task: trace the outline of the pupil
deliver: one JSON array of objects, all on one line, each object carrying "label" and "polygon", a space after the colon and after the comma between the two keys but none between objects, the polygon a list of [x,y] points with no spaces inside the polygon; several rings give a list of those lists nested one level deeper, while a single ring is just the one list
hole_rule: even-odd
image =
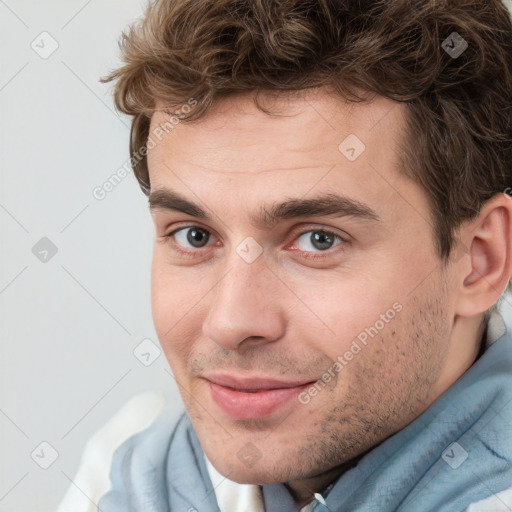
[{"label": "pupil", "polygon": [[332,241],[329,235],[324,233],[318,232],[315,233],[311,235],[311,240],[314,246],[320,249],[327,249],[331,247]]},{"label": "pupil", "polygon": [[192,245],[196,247],[202,247],[208,241],[208,237],[204,231],[205,230],[198,229],[192,228],[194,229],[189,229],[187,237],[188,241]]}]

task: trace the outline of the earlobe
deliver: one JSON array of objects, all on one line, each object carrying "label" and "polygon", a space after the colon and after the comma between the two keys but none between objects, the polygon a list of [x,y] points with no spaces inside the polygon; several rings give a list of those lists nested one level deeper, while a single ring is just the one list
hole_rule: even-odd
[{"label": "earlobe", "polygon": [[464,316],[471,316],[482,313],[494,305],[505,290],[512,274],[512,199],[504,193],[499,193],[484,204],[478,217],[473,220],[463,227],[459,233],[460,239],[467,249],[467,256],[455,264],[460,267],[459,282],[459,293],[457,299],[456,309],[458,314]]}]

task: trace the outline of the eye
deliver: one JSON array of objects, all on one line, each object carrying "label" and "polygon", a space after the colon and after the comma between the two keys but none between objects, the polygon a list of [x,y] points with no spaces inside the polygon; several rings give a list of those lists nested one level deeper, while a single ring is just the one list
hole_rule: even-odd
[{"label": "eye", "polygon": [[[311,252],[325,252],[332,248],[342,244],[345,240],[340,235],[324,229],[317,229],[303,232],[298,236],[296,244],[300,251]],[[335,243],[337,239],[339,243]]]},{"label": "eye", "polygon": [[209,231],[198,226],[188,226],[177,229],[166,235],[166,237],[172,238],[176,241],[178,253],[182,250],[178,246],[184,247],[183,252],[192,252],[186,249],[200,249],[206,246],[210,239],[210,235]]},{"label": "eye", "polygon": [[[326,257],[332,254],[330,250],[347,242],[343,237],[329,230],[323,229],[309,229],[311,230],[301,232],[297,235],[293,244],[290,248],[297,250],[304,253],[306,258],[313,259]],[[198,254],[201,250],[209,245],[211,234],[207,229],[196,225],[181,227],[164,236],[172,241],[172,249],[176,252],[184,256],[193,256]],[[341,250],[345,247],[340,247]],[[328,253],[324,255],[321,253]]]}]

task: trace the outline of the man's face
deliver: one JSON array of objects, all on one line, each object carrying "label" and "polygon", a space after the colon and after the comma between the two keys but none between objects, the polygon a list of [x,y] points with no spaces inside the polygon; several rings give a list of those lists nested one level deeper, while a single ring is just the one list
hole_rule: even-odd
[{"label": "man's face", "polygon": [[[216,469],[232,480],[248,483],[266,483],[306,479],[330,470],[390,436],[415,419],[439,393],[435,386],[443,366],[450,339],[453,316],[449,274],[441,266],[433,244],[430,209],[424,191],[398,171],[397,143],[403,130],[404,106],[379,97],[370,104],[349,104],[320,90],[266,106],[279,108],[283,116],[268,116],[256,108],[248,94],[225,99],[199,121],[178,124],[147,154],[153,195],[153,214],[156,230],[152,276],[152,306],[156,330],[205,453]],[[196,211],[180,212],[181,203],[164,200],[163,192],[172,190],[205,212],[206,218]],[[335,214],[304,208],[328,204],[318,198],[335,195],[344,197]],[[291,199],[293,204],[316,199],[302,208],[272,208]],[[152,117],[151,132],[169,118],[159,111]]]}]

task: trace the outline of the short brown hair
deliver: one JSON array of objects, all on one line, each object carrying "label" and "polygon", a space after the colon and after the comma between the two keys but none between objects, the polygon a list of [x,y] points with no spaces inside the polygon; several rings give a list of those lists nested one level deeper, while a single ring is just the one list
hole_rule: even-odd
[{"label": "short brown hair", "polygon": [[[100,81],[116,80],[114,96],[117,109],[133,117],[129,149],[135,174],[142,190],[148,195],[150,188],[146,157],[139,154],[147,142],[151,117],[158,101],[176,108],[193,98],[198,105],[180,118],[191,121],[204,115],[217,98],[243,91],[296,91],[326,86],[353,102],[366,100],[358,91],[379,95],[406,104],[406,128],[400,154],[403,171],[425,189],[433,212],[435,241],[441,258],[448,258],[453,247],[455,229],[464,221],[475,217],[487,199],[512,187],[512,24],[509,12],[501,0],[203,0],[158,0],[148,5],[142,20],[135,23],[123,34],[120,43],[124,64]],[[449,54],[455,40],[464,51],[459,55]]]}]

